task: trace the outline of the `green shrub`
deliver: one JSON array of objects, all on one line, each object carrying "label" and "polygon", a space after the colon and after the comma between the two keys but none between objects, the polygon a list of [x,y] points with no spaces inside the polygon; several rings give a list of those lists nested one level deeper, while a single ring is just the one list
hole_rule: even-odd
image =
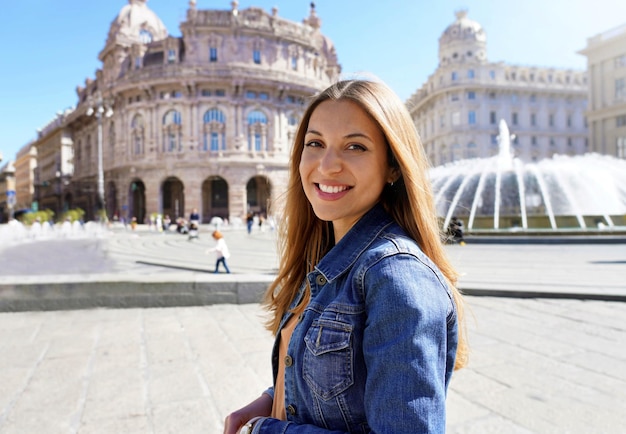
[{"label": "green shrub", "polygon": [[68,220],[73,223],[74,221],[78,221],[82,220],[85,213],[85,211],[80,208],[74,208],[76,209],[71,209],[63,213],[60,220],[61,222],[64,221]]},{"label": "green shrub", "polygon": [[54,216],[54,212],[50,209],[41,210],[36,212],[32,212],[23,214],[21,221],[26,225],[31,225],[38,219],[42,223],[52,220]]}]

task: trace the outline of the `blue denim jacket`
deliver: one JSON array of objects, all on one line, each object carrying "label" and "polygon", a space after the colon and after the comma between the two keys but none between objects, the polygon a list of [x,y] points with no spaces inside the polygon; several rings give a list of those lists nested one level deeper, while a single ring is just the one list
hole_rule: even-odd
[{"label": "blue denim jacket", "polygon": [[[299,319],[288,348],[285,378],[285,402],[287,421],[265,418],[255,424],[253,433],[445,433],[445,403],[447,387],[453,370],[457,343],[457,315],[452,296],[440,271],[380,206],[375,206],[326,254],[307,278],[311,288],[311,301]],[[277,373],[278,344],[276,340],[272,359],[275,379]],[[303,284],[294,306],[302,295]]]}]

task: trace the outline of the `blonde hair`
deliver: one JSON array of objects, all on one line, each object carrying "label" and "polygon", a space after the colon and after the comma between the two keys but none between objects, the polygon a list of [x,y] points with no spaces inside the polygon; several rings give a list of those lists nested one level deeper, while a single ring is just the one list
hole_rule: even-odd
[{"label": "blonde hair", "polygon": [[223,237],[222,233],[217,230],[215,230],[212,234],[213,237],[218,240],[222,238],[224,238]]},{"label": "blonde hair", "polygon": [[[376,123],[385,137],[388,145],[388,161],[390,166],[398,170],[400,177],[392,186],[386,185],[379,200],[391,216],[418,244],[422,250],[439,268],[449,284],[457,307],[459,324],[459,339],[455,370],[466,365],[468,349],[466,338],[462,295],[456,287],[458,275],[447,257],[443,243],[443,235],[439,229],[429,177],[429,164],[418,135],[407,108],[395,93],[383,83],[366,80],[345,80],[336,83],[314,97],[304,114],[297,130],[290,160],[290,176],[287,188],[282,223],[279,227],[281,237],[279,247],[281,259],[277,276],[264,295],[263,305],[273,314],[267,325],[273,333],[277,333],[281,319],[288,310],[306,276],[332,247],[333,240],[331,223],[323,221],[317,218],[304,193],[299,170],[305,135],[311,115],[320,103],[327,100],[349,100],[358,104]],[[295,309],[300,312],[307,306],[310,294],[306,286],[303,302]]]}]

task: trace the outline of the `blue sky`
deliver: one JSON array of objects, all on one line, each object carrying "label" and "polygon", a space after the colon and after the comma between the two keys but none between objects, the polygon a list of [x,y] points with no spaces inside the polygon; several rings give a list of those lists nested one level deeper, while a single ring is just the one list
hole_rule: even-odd
[{"label": "blue sky", "polygon": [[[322,32],[334,41],[344,73],[370,73],[385,81],[405,100],[424,83],[437,67],[438,39],[445,28],[455,20],[454,11],[467,8],[469,18],[479,22],[486,31],[488,60],[520,65],[545,66],[583,70],[586,66],[586,58],[576,52],[586,46],[587,38],[626,23],[626,0],[388,0],[384,1],[346,0],[316,0],[316,11],[322,22]],[[0,40],[4,43],[0,60],[0,153],[4,154],[2,164],[14,159],[18,150],[36,137],[36,130],[50,121],[56,113],[76,104],[76,87],[84,84],[86,78],[93,78],[97,69],[102,67],[97,55],[104,46],[110,23],[128,1],[124,0],[89,1],[79,0],[5,0],[0,8]],[[239,9],[255,6],[270,11],[276,5],[279,16],[299,22],[309,14],[310,0],[240,0]],[[148,5],[162,20],[172,36],[180,36],[179,25],[186,15],[189,0],[149,0]],[[197,0],[198,9],[230,9],[230,0]]]}]

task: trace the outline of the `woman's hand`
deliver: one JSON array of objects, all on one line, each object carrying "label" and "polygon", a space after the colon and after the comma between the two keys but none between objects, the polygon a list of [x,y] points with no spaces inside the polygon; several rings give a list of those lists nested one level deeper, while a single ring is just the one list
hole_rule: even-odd
[{"label": "woman's hand", "polygon": [[236,434],[241,427],[252,418],[259,416],[267,417],[271,414],[272,404],[273,402],[271,397],[264,393],[258,398],[246,406],[233,412],[226,417],[224,425],[224,434]]}]

